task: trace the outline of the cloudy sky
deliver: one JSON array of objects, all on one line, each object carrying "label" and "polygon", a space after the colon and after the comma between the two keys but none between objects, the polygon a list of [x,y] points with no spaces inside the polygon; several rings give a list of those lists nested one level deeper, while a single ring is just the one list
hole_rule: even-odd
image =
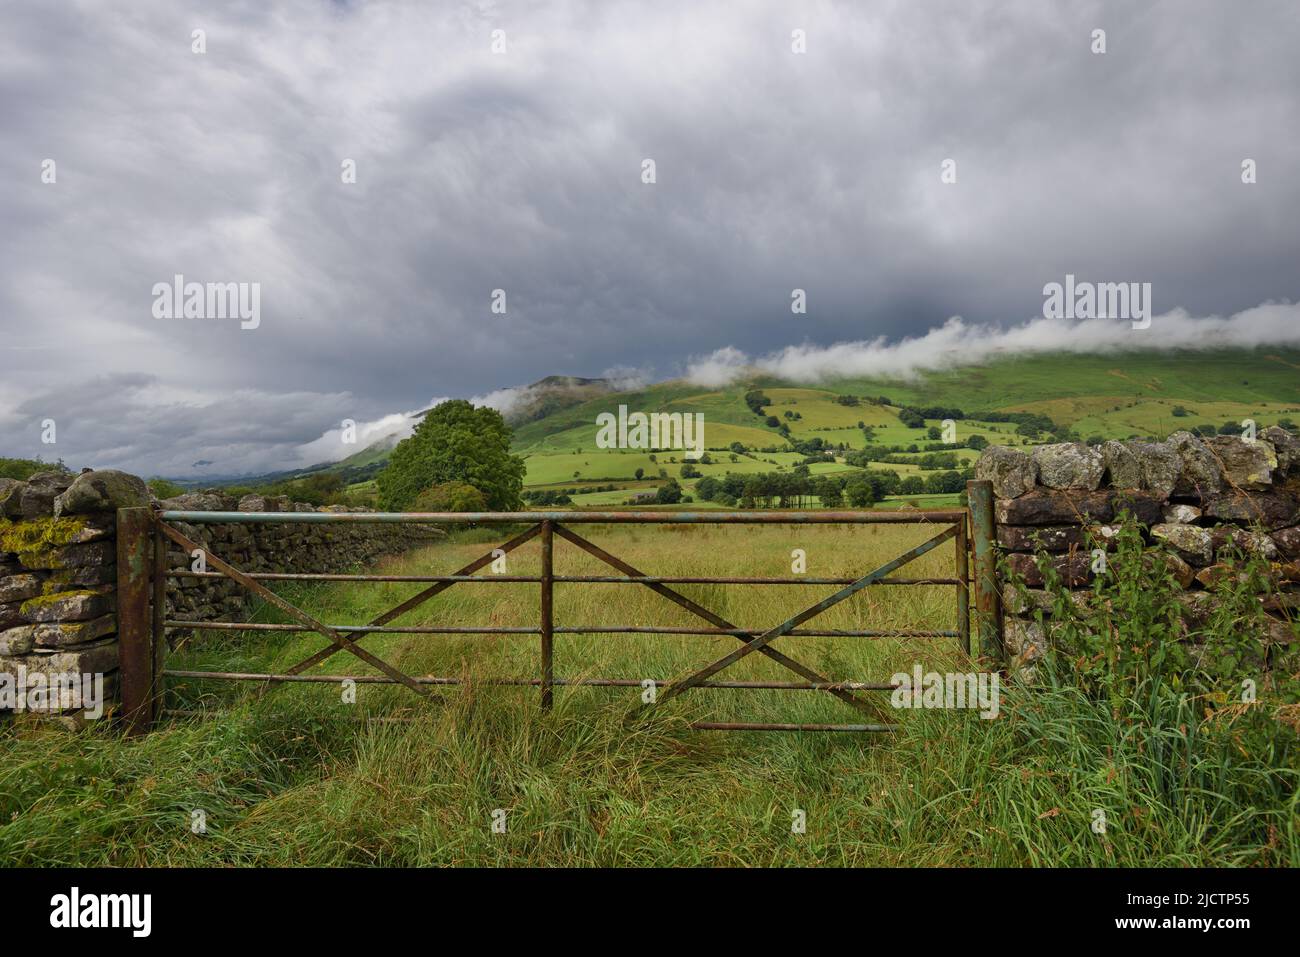
[{"label": "cloudy sky", "polygon": [[[339,456],[339,421],[392,422],[442,396],[480,396],[550,374],[726,377],[726,369],[753,361],[808,377],[900,364],[938,346],[959,362],[1001,341],[1032,347],[1076,341],[1068,324],[1026,324],[1043,313],[1043,285],[1071,273],[1088,280],[1152,282],[1155,313],[1172,315],[1183,339],[1283,340],[1300,335],[1300,175],[1300,6],[1279,2],[716,2],[236,2],[5,0],[0,18],[0,452],[181,477],[281,468]],[[259,283],[261,322],[156,317],[154,287],[179,273],[188,281]],[[808,314],[791,314],[793,288],[807,290]],[[41,444],[43,420],[55,420],[57,444]],[[956,160],[956,183],[940,182],[943,160]],[[1245,158],[1257,162],[1257,183],[1241,183]],[[1125,322],[1104,331],[1140,346]],[[506,290],[506,314],[492,313],[494,289]],[[1093,30],[1105,29],[1106,53],[1093,53]],[[643,183],[644,160],[655,161],[655,183]]]}]

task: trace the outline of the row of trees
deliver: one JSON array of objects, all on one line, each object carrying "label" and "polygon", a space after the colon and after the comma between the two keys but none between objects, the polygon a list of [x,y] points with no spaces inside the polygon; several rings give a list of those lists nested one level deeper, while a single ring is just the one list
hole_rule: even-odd
[{"label": "row of trees", "polygon": [[856,450],[846,454],[845,463],[858,467],[864,467],[871,462],[881,462],[889,464],[912,464],[923,470],[942,470],[957,469],[961,467],[961,462],[955,452],[931,452],[914,457],[901,454],[884,453],[874,450]]},{"label": "row of trees", "polygon": [[943,472],[924,477],[916,476],[902,477],[891,469],[812,476],[806,470],[791,473],[775,472],[744,475],[732,473],[720,478],[707,476],[696,482],[695,493],[698,498],[732,507],[752,508],[756,507],[799,508],[819,503],[829,509],[846,505],[857,508],[867,507],[891,495],[908,495],[958,493],[964,490],[966,479],[973,477],[973,470]]},{"label": "row of trees", "polygon": [[1003,423],[1013,423],[1017,425],[1016,434],[1031,438],[1047,433],[1056,437],[1066,434],[1069,430],[1057,424],[1047,416],[1039,413],[1017,412],[989,412],[972,413],[971,418],[981,421]]}]

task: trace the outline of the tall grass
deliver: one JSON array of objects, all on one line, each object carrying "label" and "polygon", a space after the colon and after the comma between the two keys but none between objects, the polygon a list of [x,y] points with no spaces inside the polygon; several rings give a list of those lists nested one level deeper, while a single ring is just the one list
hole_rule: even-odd
[{"label": "tall grass", "polygon": [[[1064,656],[1042,671],[1042,687],[1004,686],[1001,718],[983,721],[974,711],[890,711],[900,730],[892,735],[691,732],[690,720],[852,722],[854,711],[824,692],[696,689],[638,719],[640,688],[558,688],[553,712],[540,710],[537,689],[486,685],[486,677],[537,675],[537,637],[370,636],[364,645],[409,672],[463,678],[425,703],[403,688],[359,684],[357,704],[343,704],[338,685],[254,687],[174,679],[168,704],[209,717],[171,720],[144,738],[128,740],[105,728],[72,736],[18,723],[0,737],[0,860],[14,864],[217,865],[1177,865],[1297,863],[1294,730],[1276,719],[1280,689],[1262,688],[1259,707],[1214,709],[1169,682],[1100,690]],[[622,527],[583,532],[649,574],[788,576],[793,547],[807,550],[811,576],[859,575],[931,534],[915,527]],[[556,674],[668,679],[688,673],[737,646],[731,636],[557,635]],[[970,669],[954,639],[896,640],[782,638],[776,647],[835,679],[887,680],[894,671]],[[810,624],[857,629],[951,629],[956,609],[951,586],[872,587]],[[212,632],[189,637],[168,662],[174,668],[275,671],[318,649],[323,639],[306,635]],[[556,624],[696,624],[689,614],[638,585],[559,585]],[[400,623],[535,625],[535,584],[457,585]],[[770,626],[829,592],[831,587],[680,586],[691,597],[744,627]],[[327,622],[362,622],[405,598],[417,585],[285,588],[286,595]],[[409,574],[447,572],[490,548],[496,538],[480,529],[384,563],[384,571]],[[606,574],[596,560],[557,540],[556,574]],[[719,677],[796,679],[772,662],[753,654]],[[943,547],[898,574],[950,575],[952,552]],[[372,673],[349,654],[337,654],[321,667],[335,674]],[[535,542],[510,556],[510,574],[536,573]],[[206,813],[207,834],[190,831],[195,809]],[[806,834],[791,833],[794,810],[806,812]],[[490,827],[496,810],[505,811],[505,834]],[[1098,808],[1107,818],[1104,834],[1093,830]]]}]

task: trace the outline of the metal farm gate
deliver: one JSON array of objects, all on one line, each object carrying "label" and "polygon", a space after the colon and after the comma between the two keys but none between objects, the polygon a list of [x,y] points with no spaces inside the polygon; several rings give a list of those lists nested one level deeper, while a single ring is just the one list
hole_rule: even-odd
[{"label": "metal farm gate", "polygon": [[[160,511],[147,508],[121,509],[118,514],[118,617],[124,718],[131,732],[146,731],[161,716],[166,677],[258,682],[356,682],[400,684],[425,697],[432,686],[460,684],[459,678],[408,675],[361,645],[369,634],[499,634],[539,636],[542,672],[538,677],[488,679],[489,684],[539,686],[543,708],[551,707],[555,686],[642,687],[642,680],[623,678],[556,678],[552,662],[556,635],[614,633],[730,635],[737,639],[737,648],[678,682],[659,682],[658,704],[693,688],[808,690],[828,692],[870,718],[876,711],[856,692],[889,691],[892,685],[832,680],[772,646],[782,636],[951,638],[969,653],[997,663],[1001,655],[1001,634],[994,565],[992,496],[989,482],[969,482],[967,509],[924,511],[725,511],[637,512],[565,511],[504,513],[377,513]],[[916,524],[934,530],[934,536],[855,579],[810,578],[672,577],[646,574],[577,533],[573,526],[609,524],[669,525],[676,524]],[[449,575],[411,576],[244,572],[176,528],[173,524],[337,523],[405,523],[524,526],[523,532]],[[280,674],[180,671],[168,669],[166,629],[317,632],[328,644]],[[956,591],[954,628],[942,631],[822,630],[799,628],[828,609],[872,585],[952,585]],[[536,628],[399,626],[390,623],[458,583],[523,582],[539,585],[539,620]],[[623,583],[642,585],[702,619],[700,628],[641,625],[596,626],[553,622],[553,595],[556,584]],[[428,586],[365,625],[325,624],[266,588],[267,581],[344,582],[412,582]],[[672,588],[680,584],[841,586],[822,600],[766,630],[739,627]],[[169,577],[221,577],[225,576],[283,612],[293,623],[277,624],[166,618],[166,587]],[[558,576],[553,573],[554,542],[557,537],[596,557],[620,574],[603,576]],[[747,656],[757,652],[791,670],[801,681],[731,681],[714,677]],[[542,544],[540,576],[475,575],[501,556],[536,538]],[[890,731],[893,726],[874,722],[853,724],[743,723],[695,722],[693,728],[715,730]],[[949,542],[955,550],[955,575],[941,578],[890,577],[911,561]],[[380,674],[342,675],[311,673],[313,667],[339,653],[351,654]],[[168,540],[190,553],[202,548],[209,571],[167,568]],[[973,616],[979,647],[971,648]]]}]

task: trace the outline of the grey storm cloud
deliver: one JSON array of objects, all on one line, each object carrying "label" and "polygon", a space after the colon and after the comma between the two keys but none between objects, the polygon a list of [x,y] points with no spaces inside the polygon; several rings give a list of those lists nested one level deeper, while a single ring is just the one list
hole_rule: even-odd
[{"label": "grey storm cloud", "polygon": [[[916,344],[937,343],[962,359],[944,325],[959,315],[964,330],[1017,329],[1041,312],[1043,284],[1064,277],[1151,282],[1157,315],[1250,317],[1260,304],[1298,300],[1300,20],[1293,3],[1164,2],[614,3],[188,2],[137,0],[129,5],[63,2],[4,5],[0,18],[0,455],[55,454],[39,442],[42,419],[58,422],[57,454],[70,464],[113,465],[180,477],[289,467],[345,454],[332,439],[346,417],[368,434],[404,429],[433,396],[486,396],[552,374],[594,375],[619,366],[664,376],[749,363],[814,377],[884,364],[842,357],[864,342],[924,369]],[[152,287],[179,274],[198,282],[259,282],[262,323],[154,318]],[[1008,338],[1034,348],[1070,329],[1049,324]],[[793,288],[807,290],[808,315],[790,314]],[[1258,184],[1240,183],[1244,158],[1258,163]],[[492,290],[506,290],[508,313],[490,312]],[[957,183],[940,183],[940,163],[956,160]],[[1107,53],[1089,50],[1095,28],[1106,30]],[[792,30],[805,30],[807,53],[791,51]],[[645,158],[656,161],[656,184],[640,181]],[[56,161],[57,182],[41,182],[43,160]],[[206,53],[191,52],[193,30],[205,31]],[[357,182],[342,182],[343,161],[356,162]],[[506,52],[492,52],[494,30],[504,31]]]}]

